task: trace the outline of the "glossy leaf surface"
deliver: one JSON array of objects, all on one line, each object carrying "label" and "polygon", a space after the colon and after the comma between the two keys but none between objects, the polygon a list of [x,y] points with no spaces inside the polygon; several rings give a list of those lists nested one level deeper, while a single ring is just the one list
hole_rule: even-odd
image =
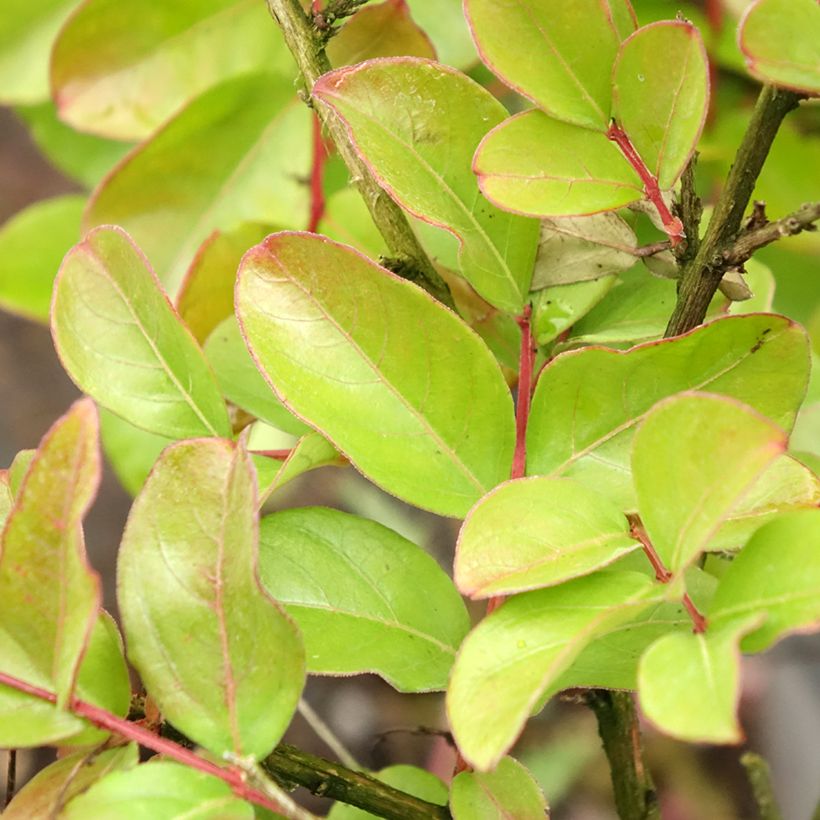
[{"label": "glossy leaf surface", "polygon": [[503,310],[519,313],[529,288],[537,241],[538,223],[501,212],[480,195],[471,167],[473,154],[484,133],[505,118],[505,109],[491,94],[460,73],[430,61],[406,58],[379,60],[329,73],[319,80],[312,94],[339,114],[346,123],[357,149],[391,195],[412,214],[452,232],[461,242],[459,257],[462,274],[484,298]]},{"label": "glossy leaf surface", "polygon": [[685,393],[657,404],[645,418],[634,436],[632,458],[632,470],[640,515],[652,544],[666,567],[675,574],[683,569],[705,549],[711,537],[738,501],[772,462],[786,450],[787,438],[782,430],[747,406],[734,400],[709,394]]},{"label": "glossy leaf surface", "polygon": [[414,544],[375,522],[325,508],[303,508],[279,512],[262,520],[260,539],[260,575],[265,586],[297,622],[304,637],[309,672],[324,674],[377,673],[401,691],[424,691],[444,688],[460,642],[470,627],[464,605],[453,584],[433,559]]},{"label": "glossy leaf surface", "polygon": [[512,481],[501,485],[483,498],[467,517],[459,534],[454,569],[456,582],[462,593],[473,598],[481,598],[550,586],[590,572],[612,562],[639,546],[629,535],[629,526],[624,514],[604,497],[580,484],[564,479],[531,478]]},{"label": "glossy leaf surface", "polygon": [[542,820],[546,817],[547,805],[543,793],[531,774],[522,764],[510,757],[504,757],[492,772],[460,772],[451,783],[450,807],[454,820],[506,820],[511,817],[520,820]]},{"label": "glossy leaf surface", "polygon": [[52,334],[62,364],[77,386],[104,406],[139,427],[170,438],[231,434],[226,409],[211,372],[198,346],[176,314],[144,256],[124,231],[116,228],[103,228],[93,231],[66,256],[56,282],[52,311]]},{"label": "glossy leaf surface", "polygon": [[536,109],[509,118],[490,132],[478,147],[474,161],[474,168],[481,190],[488,199],[500,207],[514,212],[544,217],[556,217],[592,214],[621,207],[642,198],[642,185],[638,176],[614,144],[602,133],[585,129],[556,120]]},{"label": "glossy leaf surface", "polygon": [[295,709],[304,681],[304,654],[296,628],[260,585],[256,574],[257,530],[255,477],[248,455],[232,443],[213,439],[179,443],[165,450],[132,508],[120,548],[118,570],[118,598],[131,659],[160,709],[177,728],[215,754],[266,755],[281,737]]},{"label": "glossy leaf surface", "polygon": [[512,745],[541,695],[567,668],[575,657],[598,635],[633,617],[652,603],[654,583],[648,576],[631,572],[601,572],[547,589],[522,594],[508,600],[469,634],[462,645],[451,678],[447,696],[447,706],[450,724],[462,755],[476,768],[483,771],[491,769]]},{"label": "glossy leaf surface", "polygon": [[[237,290],[237,312],[252,354],[286,406],[320,430],[371,480],[407,501],[445,515],[463,516],[480,496],[509,476],[514,436],[511,398],[500,370],[486,347],[460,320],[417,287],[394,276],[348,248],[309,234],[276,234],[247,254],[242,264]],[[337,287],[341,275],[350,287]],[[363,306],[370,306],[364,323]]]}]

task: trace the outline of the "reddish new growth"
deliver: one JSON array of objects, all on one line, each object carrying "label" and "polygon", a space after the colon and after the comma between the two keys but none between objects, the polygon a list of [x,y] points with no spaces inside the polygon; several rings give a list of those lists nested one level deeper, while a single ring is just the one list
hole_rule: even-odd
[{"label": "reddish new growth", "polygon": [[657,179],[648,168],[632,144],[627,134],[617,123],[612,122],[606,136],[617,145],[626,159],[639,175],[644,186],[644,193],[657,210],[665,230],[673,247],[677,246],[685,237],[681,220],[672,215],[663,198]]},{"label": "reddish new growth", "polygon": [[323,176],[325,164],[327,157],[327,151],[322,134],[322,126],[319,117],[314,113],[313,118],[313,154],[310,181],[311,200],[310,205],[310,213],[307,231],[312,233],[316,232],[325,212],[326,204],[323,187]]}]

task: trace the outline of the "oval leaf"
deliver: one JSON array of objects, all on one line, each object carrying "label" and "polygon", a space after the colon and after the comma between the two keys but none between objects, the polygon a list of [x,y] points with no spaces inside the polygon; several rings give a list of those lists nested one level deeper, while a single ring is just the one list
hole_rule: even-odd
[{"label": "oval leaf", "polygon": [[202,440],[175,444],[164,451],[131,510],[118,557],[118,599],[128,642],[129,656],[160,709],[175,726],[214,754],[232,753],[259,757],[267,754],[283,734],[295,710],[304,683],[304,653],[294,624],[260,586],[256,573],[257,531],[255,476],[247,453],[228,441]]},{"label": "oval leaf", "polygon": [[[275,234],[244,256],[236,293],[239,322],[252,353],[285,405],[325,434],[368,478],[406,501],[441,514],[462,517],[482,494],[508,477],[515,438],[511,397],[498,366],[484,344],[459,319],[421,290],[345,247],[311,234]],[[348,285],[339,289],[340,275]]]}]

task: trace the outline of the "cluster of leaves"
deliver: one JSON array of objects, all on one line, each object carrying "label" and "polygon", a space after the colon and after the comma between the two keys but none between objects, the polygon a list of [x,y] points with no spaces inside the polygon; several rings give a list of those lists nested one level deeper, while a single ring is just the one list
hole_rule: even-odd
[{"label": "cluster of leaves", "polygon": [[[445,691],[450,726],[467,764],[450,787],[411,767],[383,773],[385,781],[450,809],[456,818],[542,816],[546,802],[528,772],[507,755],[532,712],[563,688],[635,689],[648,718],[669,735],[691,741],[736,742],[740,652],[762,652],[784,635],[820,625],[820,480],[787,444],[811,378],[810,340],[801,326],[781,315],[747,311],[716,297],[711,322],[680,337],[660,340],[675,286],[634,265],[653,220],[675,246],[685,238],[669,202],[700,137],[709,102],[706,54],[696,27],[679,19],[639,26],[628,0],[464,1],[410,0],[363,6],[329,43],[337,67],[308,91],[324,116],[341,118],[356,149],[451,283],[458,314],[372,260],[387,250],[336,157],[325,168],[326,205],[318,234],[302,232],[312,208],[308,179],[325,148],[313,138],[312,115],[293,92],[295,65],[264,5],[235,0],[188,4],[141,0],[125,8],[108,0],[15,2],[0,27],[0,82],[47,154],[93,192],[34,205],[2,230],[0,251],[26,263],[0,277],[0,304],[33,319],[48,320],[63,368],[85,394],[32,451],[22,452],[0,479],[0,747],[83,746],[47,769],[11,805],[7,817],[24,816],[59,799],[63,818],[119,815],[251,817],[259,795],[168,759],[139,765],[134,744],[99,751],[106,714],[126,726],[131,690],[118,627],[100,607],[100,581],[85,559],[81,524],[100,481],[99,426],[108,457],[135,499],[118,554],[117,589],[128,658],[165,719],[216,760],[262,760],[279,742],[297,707],[307,675],[378,674],[401,692]],[[263,515],[262,504],[288,481],[319,466],[349,464],[382,489],[419,508],[462,520],[452,581],[420,547],[373,521],[331,509],[301,508]],[[820,7],[812,0],[758,0],[745,18],[741,43],[754,75],[816,94]],[[489,70],[538,107],[515,115],[469,75],[477,50]],[[769,309],[773,280],[764,266],[749,265],[754,310]],[[462,597],[493,600],[493,613],[472,628]],[[805,18],[792,28],[782,3],[799,5]],[[285,459],[271,458],[270,441],[290,443]],[[521,376],[516,404],[508,384]]]}]

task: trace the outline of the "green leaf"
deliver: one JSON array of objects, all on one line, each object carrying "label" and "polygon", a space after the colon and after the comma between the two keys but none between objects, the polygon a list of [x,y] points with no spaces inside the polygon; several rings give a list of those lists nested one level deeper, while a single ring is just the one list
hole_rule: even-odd
[{"label": "green leaf", "polygon": [[[384,768],[375,775],[381,781],[395,788],[432,803],[444,806],[448,804],[448,790],[446,785],[435,775],[423,769],[409,765],[399,764]],[[361,820],[378,816],[349,805],[336,801],[327,816],[329,820]]]},{"label": "green leaf", "polygon": [[648,25],[638,30],[623,43],[613,73],[613,116],[626,132],[635,148],[663,189],[670,189],[678,179],[696,146],[705,121],[708,105],[708,62],[706,52],[698,30],[686,21],[666,21]]},{"label": "green leaf", "polygon": [[740,44],[749,72],[762,81],[813,94],[820,94],[820,8],[815,0],[758,0],[748,8],[740,29]]},{"label": "green leaf", "polygon": [[309,673],[345,675],[371,672],[379,675],[401,691],[426,691],[444,688],[459,645],[470,626],[465,606],[449,578],[426,552],[382,525],[338,511],[320,508],[301,508],[276,513],[262,520],[260,539],[260,575],[264,585],[298,623],[305,641]]},{"label": "green leaf", "polygon": [[139,492],[157,459],[164,448],[172,443],[171,439],[151,433],[136,427],[110,411],[102,409],[100,415],[102,443],[106,458],[123,487],[129,495],[134,496]]},{"label": "green leaf", "polygon": [[62,364],[74,382],[100,404],[142,429],[171,438],[231,434],[227,411],[212,374],[198,346],[173,309],[146,259],[124,230],[110,227],[94,230],[67,254],[56,280],[52,312],[52,334]]},{"label": "green leaf", "polygon": [[124,7],[115,0],[87,0],[78,7],[55,43],[51,64],[51,82],[62,119],[77,129],[118,139],[138,140],[147,136],[187,102],[217,83],[252,71],[269,70],[289,78],[296,72],[278,29],[271,20],[263,4],[241,0],[202,0],[196,3],[156,3],[151,0],[135,0]]},{"label": "green leaf", "polygon": [[0,532],[5,525],[8,515],[12,508],[14,499],[12,493],[9,483],[7,471],[0,471]]},{"label": "green leaf", "polygon": [[530,2],[526,0],[500,4],[495,0],[466,0],[464,6],[482,61],[506,83],[530,99],[552,117],[587,128],[605,131],[609,124],[612,91],[610,77],[621,40],[635,30],[636,20],[628,0],[574,0],[570,2]]},{"label": "green leaf", "polygon": [[708,394],[684,393],[657,404],[647,415],[633,437],[632,470],[641,520],[657,553],[667,568],[677,574],[699,555],[735,505],[770,464],[787,448],[787,436],[781,429],[749,407],[729,398]]},{"label": "green leaf", "polygon": [[[311,114],[295,96],[292,81],[266,75],[247,75],[221,84],[198,97],[126,157],[94,192],[85,215],[85,228],[103,224],[116,224],[128,231],[145,251],[171,295],[175,293],[200,247],[215,229],[232,230],[249,221],[301,228],[309,212],[309,188],[302,180],[309,176],[311,157]],[[265,28],[276,28],[267,20]]]},{"label": "green leaf", "polygon": [[432,41],[440,62],[464,70],[478,62],[478,57],[463,13],[461,0],[406,0],[411,10],[413,18]]},{"label": "green leaf", "polygon": [[712,626],[704,633],[674,634],[666,635],[651,646],[642,657],[639,668],[638,683],[641,708],[648,719],[666,734],[688,742],[723,743],[740,743],[744,736],[737,718],[739,696],[740,658],[739,643],[743,635],[755,626],[756,619],[746,619],[724,623],[719,629]]},{"label": "green leaf", "polygon": [[142,820],[149,817],[153,820],[251,820],[255,814],[251,805],[235,797],[229,785],[213,776],[170,761],[158,760],[123,771],[115,771],[93,785],[87,790],[72,799],[60,815],[61,820]]},{"label": "green leaf", "polygon": [[618,214],[608,212],[585,217],[542,220],[541,235],[532,284],[533,290],[551,286],[594,280],[629,269],[636,263],[635,249],[637,242],[634,231]]},{"label": "green leaf", "polygon": [[2,815],[4,820],[31,820],[35,818],[61,817],[60,810],[65,804],[111,772],[136,767],[139,757],[137,744],[129,744],[99,751],[90,757],[86,750],[62,757],[55,762],[40,770],[14,797]]},{"label": "green leaf", "polygon": [[0,228],[0,307],[30,319],[48,322],[54,277],[67,250],[78,241],[84,200],[81,196],[68,195],[38,202],[18,213]]},{"label": "green leaf", "polygon": [[12,497],[16,497],[19,493],[22,482],[35,456],[37,451],[32,449],[27,449],[18,452],[15,456],[7,472],[8,487]]},{"label": "green leaf", "polygon": [[535,109],[511,117],[489,132],[476,150],[474,168],[482,192],[492,203],[513,212],[545,217],[577,216],[615,209],[641,199],[643,190],[640,178],[614,144],[604,134],[555,120]]},{"label": "green leaf", "polygon": [[522,594],[508,600],[474,629],[463,642],[451,677],[447,695],[447,707],[450,724],[462,755],[476,768],[483,771],[491,769],[513,744],[542,693],[563,673],[583,649],[597,636],[634,617],[657,600],[657,585],[647,576],[639,573],[602,571],[555,587]]},{"label": "green leaf", "polygon": [[538,345],[543,346],[547,345],[582,318],[600,302],[618,282],[617,276],[606,276],[599,279],[549,287],[539,290],[532,297],[532,331]]},{"label": "green leaf", "polygon": [[460,772],[451,783],[450,806],[454,820],[536,820],[545,820],[547,813],[547,804],[543,793],[531,774],[522,764],[510,757],[503,757],[492,772]]},{"label": "green leaf", "polygon": [[499,211],[481,197],[471,167],[473,153],[484,134],[506,116],[504,108],[491,94],[461,73],[430,61],[411,58],[382,59],[332,72],[321,78],[313,89],[314,96],[333,109],[346,123],[357,149],[393,198],[414,215],[452,232],[460,241],[459,259],[462,273],[480,295],[499,308],[516,313],[522,309],[532,274],[538,231],[538,223]]},{"label": "green leaf", "polygon": [[0,16],[0,101],[4,104],[24,104],[39,103],[49,98],[49,58],[53,41],[77,0],[4,0],[3,12]]},{"label": "green leaf", "polygon": [[213,369],[222,392],[231,402],[252,415],[276,428],[295,436],[302,436],[310,432],[310,428],[294,416],[279,400],[256,366],[242,337],[235,317],[231,314],[213,331],[203,349],[207,359]]},{"label": "green leaf", "polygon": [[164,715],[180,730],[215,754],[266,755],[281,737],[292,716],[304,683],[304,654],[296,627],[260,585],[256,574],[257,550],[256,480],[248,454],[228,441],[203,440],[177,443],[164,451],[131,510],[118,557],[118,599],[128,642],[129,657]]},{"label": "green leaf", "polygon": [[325,212],[317,232],[341,243],[350,245],[364,254],[372,258],[389,255],[388,250],[383,238],[376,227],[361,195],[355,187],[346,187],[328,196]]},{"label": "green leaf", "polygon": [[608,564],[640,545],[630,537],[627,519],[619,509],[598,493],[572,481],[564,479],[530,478],[507,482],[494,489],[471,510],[461,529],[457,543],[454,570],[456,583],[462,593],[473,598],[483,598],[554,585],[591,572]]},{"label": "green leaf", "polygon": [[708,614],[710,623],[718,624],[762,613],[766,616],[764,623],[746,637],[742,645],[744,651],[761,652],[785,634],[797,631],[815,631],[820,622],[820,510],[815,509],[788,513],[762,526],[730,565],[720,582]]},{"label": "green leaf", "polygon": [[356,64],[369,59],[398,56],[413,56],[431,59],[436,59],[436,52],[430,40],[422,29],[413,21],[408,6],[401,0],[387,0],[381,3],[364,7],[345,22],[338,34],[331,39],[327,47],[327,55],[334,67]]},{"label": "green leaf", "polygon": [[560,354],[543,370],[534,393],[527,437],[527,468],[529,475],[569,476],[603,493],[624,509],[636,509],[629,471],[631,442],[635,427],[657,401],[684,390],[707,391],[743,401],[785,429],[790,429],[805,391],[808,374],[807,339],[801,327],[780,316],[756,314],[718,319],[681,337],[642,345],[625,352],[592,348]]},{"label": "green leaf", "polygon": [[180,315],[199,343],[203,344],[215,328],[234,313],[234,289],[238,267],[244,253],[252,246],[260,242],[274,230],[272,226],[251,222],[242,224],[230,231],[215,230],[201,245],[185,275],[176,303]]},{"label": "green leaf", "polygon": [[[508,477],[514,443],[512,401],[500,370],[484,344],[456,317],[419,288],[375,265],[350,249],[313,234],[275,234],[244,256],[237,287],[237,313],[250,350],[284,404],[327,436],[368,478],[402,499],[441,514],[462,517],[483,494]],[[337,287],[341,275],[349,286]],[[360,321],[365,310],[369,321]]]}]

